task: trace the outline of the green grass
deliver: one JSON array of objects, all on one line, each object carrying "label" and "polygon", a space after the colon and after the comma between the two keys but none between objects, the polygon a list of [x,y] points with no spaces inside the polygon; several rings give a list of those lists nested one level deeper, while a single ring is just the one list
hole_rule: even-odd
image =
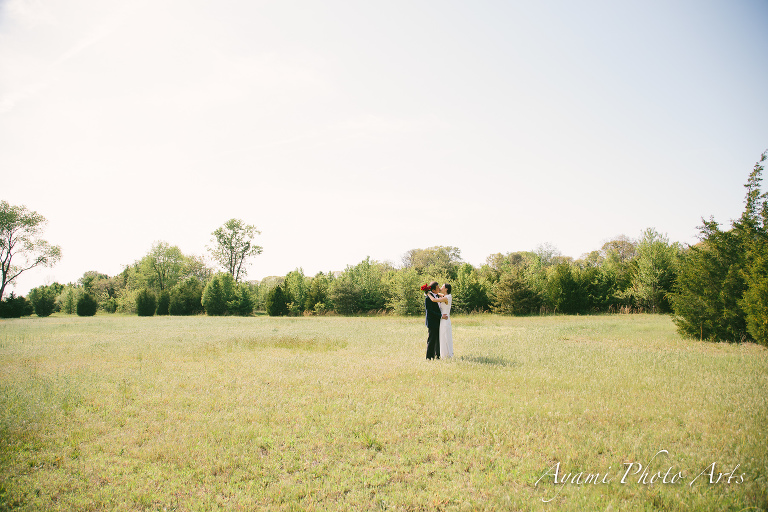
[{"label": "green grass", "polygon": [[[391,317],[352,318],[330,317],[292,318],[131,317],[104,315],[88,318],[61,316],[0,321],[0,510],[649,510],[766,510],[768,499],[768,350],[754,345],[713,344],[680,339],[668,317],[654,315],[510,318],[487,315],[453,317],[455,358],[448,361],[424,361],[427,333],[422,319]],[[645,481],[658,471],[683,474],[675,483],[638,483],[640,472],[621,481],[627,463],[647,464],[660,450]],[[708,473],[690,482],[715,462],[715,475],[733,471],[744,478],[710,484]],[[610,484],[574,484],[574,474],[609,474]],[[572,474],[570,482],[556,485],[548,471],[559,462],[559,471]]]}]

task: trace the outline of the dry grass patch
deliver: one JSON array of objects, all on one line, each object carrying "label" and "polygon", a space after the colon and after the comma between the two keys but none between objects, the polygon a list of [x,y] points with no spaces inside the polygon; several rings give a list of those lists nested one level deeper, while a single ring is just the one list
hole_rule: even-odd
[{"label": "dry grass patch", "polygon": [[[768,507],[768,354],[755,345],[717,345],[679,339],[668,317],[645,315],[510,318],[487,315],[454,317],[455,359],[425,362],[426,330],[418,318],[237,318],[141,318],[104,315],[88,319],[61,316],[0,322],[0,509],[39,510],[252,510],[261,508],[279,510],[605,510],[738,510]],[[661,449],[669,452],[654,458],[654,472],[672,467],[684,473],[683,484],[638,483],[639,474],[620,482],[626,463],[648,463]],[[566,473],[611,473],[610,484],[555,484],[546,474],[556,463]],[[708,484],[709,476],[690,482],[714,462],[717,473],[738,469],[745,481]]]}]

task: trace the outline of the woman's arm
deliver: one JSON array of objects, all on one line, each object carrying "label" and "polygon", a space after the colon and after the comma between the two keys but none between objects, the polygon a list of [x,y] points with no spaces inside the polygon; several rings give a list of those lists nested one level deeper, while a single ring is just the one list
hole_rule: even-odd
[{"label": "woman's arm", "polygon": [[427,294],[428,297],[434,302],[448,302],[448,301],[447,297],[443,296],[436,298],[431,295]]}]

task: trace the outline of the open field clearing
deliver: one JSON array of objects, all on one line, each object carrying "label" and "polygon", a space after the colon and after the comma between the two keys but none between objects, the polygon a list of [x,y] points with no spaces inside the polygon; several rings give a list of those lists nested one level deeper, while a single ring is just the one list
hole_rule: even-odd
[{"label": "open field clearing", "polygon": [[0,321],[0,510],[655,510],[743,510],[768,508],[768,350],[752,344],[733,345],[681,340],[668,316],[648,315],[513,318],[487,315],[453,317],[455,359],[425,362],[427,331],[421,318],[386,317],[150,317],[102,315],[90,318],[66,316]]}]

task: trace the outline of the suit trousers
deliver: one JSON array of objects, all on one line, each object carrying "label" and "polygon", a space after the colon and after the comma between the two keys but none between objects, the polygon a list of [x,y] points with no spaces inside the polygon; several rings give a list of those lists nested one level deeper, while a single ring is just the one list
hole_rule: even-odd
[{"label": "suit trousers", "polygon": [[439,331],[439,322],[432,322],[428,329],[428,341],[427,348],[426,359],[440,358]]}]

